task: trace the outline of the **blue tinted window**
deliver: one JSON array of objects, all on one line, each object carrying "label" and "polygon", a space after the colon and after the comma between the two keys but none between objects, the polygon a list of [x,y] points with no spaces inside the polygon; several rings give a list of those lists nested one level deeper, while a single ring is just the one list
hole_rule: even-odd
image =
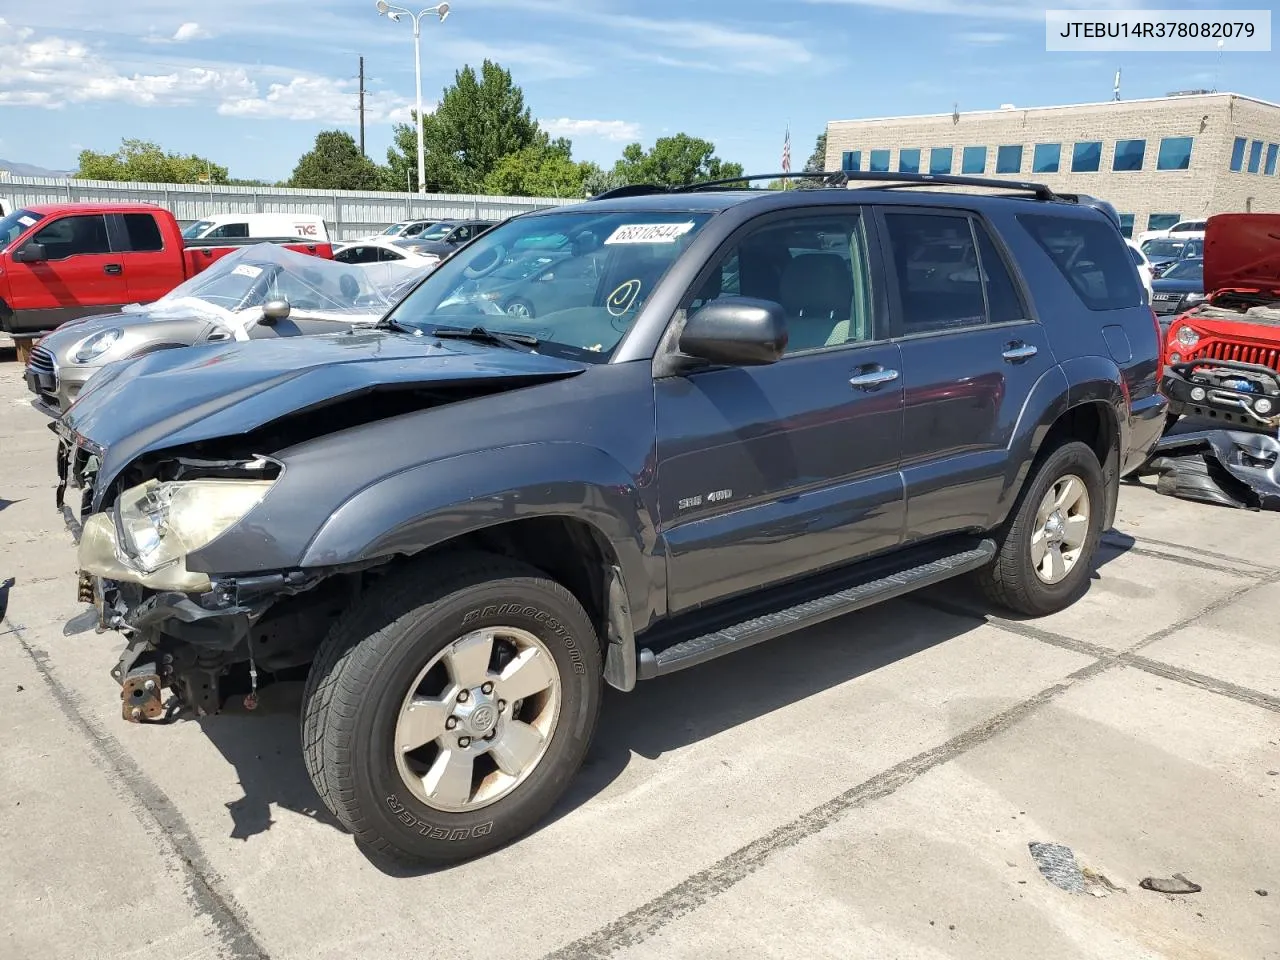
[{"label": "blue tinted window", "polygon": [[996,174],[1006,174],[1011,173],[1016,174],[1021,172],[1023,149],[1022,145],[1004,145],[997,149]]},{"label": "blue tinted window", "polygon": [[1173,226],[1181,220],[1180,214],[1176,213],[1169,214],[1149,214],[1147,230],[1165,230]]},{"label": "blue tinted window", "polygon": [[870,172],[889,172],[890,164],[890,151],[886,149],[870,150],[870,157],[869,168]]},{"label": "blue tinted window", "polygon": [[1145,153],[1145,140],[1139,139],[1131,140],[1117,140],[1115,146],[1115,153],[1113,161],[1113,171],[1138,171],[1142,169]]},{"label": "blue tinted window", "polygon": [[1248,168],[1248,173],[1258,173],[1260,168],[1263,142],[1259,140],[1254,140],[1250,145]]},{"label": "blue tinted window", "polygon": [[962,160],[962,174],[981,174],[985,173],[987,148],[983,146],[968,146],[963,149]]},{"label": "blue tinted window", "polygon": [[842,172],[861,172],[861,165],[862,151],[859,150],[855,151],[845,151],[842,155]]},{"label": "blue tinted window", "polygon": [[1239,172],[1243,169],[1243,165],[1246,143],[1246,139],[1242,137],[1237,137],[1234,141],[1230,165],[1231,172]]},{"label": "blue tinted window", "polygon": [[929,170],[930,174],[949,174],[952,168],[953,160],[953,148],[947,147],[945,148],[935,148],[931,149]]},{"label": "blue tinted window", "polygon": [[921,154],[920,149],[914,148],[901,149],[899,153],[899,172],[912,173],[919,173]]},{"label": "blue tinted window", "polygon": [[1042,143],[1035,146],[1033,156],[1032,173],[1057,173],[1060,168],[1061,145],[1056,143]]},{"label": "blue tinted window", "polygon": [[1127,238],[1132,238],[1135,221],[1135,214],[1120,214],[1121,233]]},{"label": "blue tinted window", "polygon": [[1102,149],[1102,141],[1089,141],[1074,143],[1072,158],[1072,172],[1099,172]]},{"label": "blue tinted window", "polygon": [[1193,138],[1189,137],[1171,137],[1162,139],[1159,150],[1157,166],[1157,170],[1185,170],[1189,168],[1192,150]]},{"label": "blue tinted window", "polygon": [[1266,155],[1264,171],[1265,175],[1270,176],[1275,174],[1277,166],[1277,159],[1278,145],[1273,143],[1268,145]]}]

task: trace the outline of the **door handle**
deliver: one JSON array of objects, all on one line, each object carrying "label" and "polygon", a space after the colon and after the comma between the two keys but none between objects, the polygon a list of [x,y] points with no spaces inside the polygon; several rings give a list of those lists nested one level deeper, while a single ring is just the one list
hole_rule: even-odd
[{"label": "door handle", "polygon": [[118,264],[108,264],[104,266],[104,273],[110,275],[118,275],[122,273],[122,265]]},{"label": "door handle", "polygon": [[852,387],[864,390],[873,390],[885,384],[895,380],[900,376],[898,371],[881,367],[877,365],[853,376],[849,382]]},{"label": "door handle", "polygon": [[1008,345],[1002,354],[1003,358],[1010,363],[1018,363],[1029,359],[1037,355],[1039,349],[1035,346],[1018,341],[1014,341]]}]

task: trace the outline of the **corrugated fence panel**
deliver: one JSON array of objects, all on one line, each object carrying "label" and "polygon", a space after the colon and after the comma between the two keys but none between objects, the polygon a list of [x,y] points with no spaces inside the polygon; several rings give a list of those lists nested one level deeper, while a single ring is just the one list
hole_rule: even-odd
[{"label": "corrugated fence panel", "polygon": [[324,216],[335,239],[349,239],[373,233],[396,221],[411,218],[461,218],[500,219],[524,212],[575,202],[549,198],[505,197],[470,195],[384,193],[380,192],[308,190],[290,188],[128,183],[24,177],[0,178],[0,195],[14,207],[46,203],[89,202],[155,203],[169,210],[184,224],[218,213],[276,212],[293,214],[304,213]]}]

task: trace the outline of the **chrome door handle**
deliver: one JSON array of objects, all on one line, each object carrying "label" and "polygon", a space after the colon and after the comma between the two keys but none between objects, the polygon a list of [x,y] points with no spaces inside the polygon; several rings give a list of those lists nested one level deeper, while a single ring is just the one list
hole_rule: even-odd
[{"label": "chrome door handle", "polygon": [[849,382],[852,387],[865,390],[874,389],[882,385],[896,380],[899,376],[899,372],[895,370],[880,368],[861,373],[852,377]]},{"label": "chrome door handle", "polygon": [[1029,359],[1037,355],[1038,349],[1035,345],[1019,343],[1009,345],[1002,354],[1003,358],[1007,361],[1014,363]]}]

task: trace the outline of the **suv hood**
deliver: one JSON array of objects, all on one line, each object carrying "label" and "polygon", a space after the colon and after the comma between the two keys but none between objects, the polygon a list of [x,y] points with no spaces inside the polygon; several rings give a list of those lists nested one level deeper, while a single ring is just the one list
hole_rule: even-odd
[{"label": "suv hood", "polygon": [[235,342],[159,352],[109,365],[93,378],[54,428],[67,438],[87,441],[102,454],[100,477],[104,487],[126,465],[145,452],[199,441],[239,435],[292,415],[376,391],[408,390],[466,382],[472,385],[497,384],[509,389],[583,373],[586,364],[496,346],[369,329],[331,335]]},{"label": "suv hood", "polygon": [[1221,214],[1209,218],[1206,227],[1204,257],[1204,290],[1210,294],[1225,289],[1247,289],[1280,296],[1280,214]]}]

